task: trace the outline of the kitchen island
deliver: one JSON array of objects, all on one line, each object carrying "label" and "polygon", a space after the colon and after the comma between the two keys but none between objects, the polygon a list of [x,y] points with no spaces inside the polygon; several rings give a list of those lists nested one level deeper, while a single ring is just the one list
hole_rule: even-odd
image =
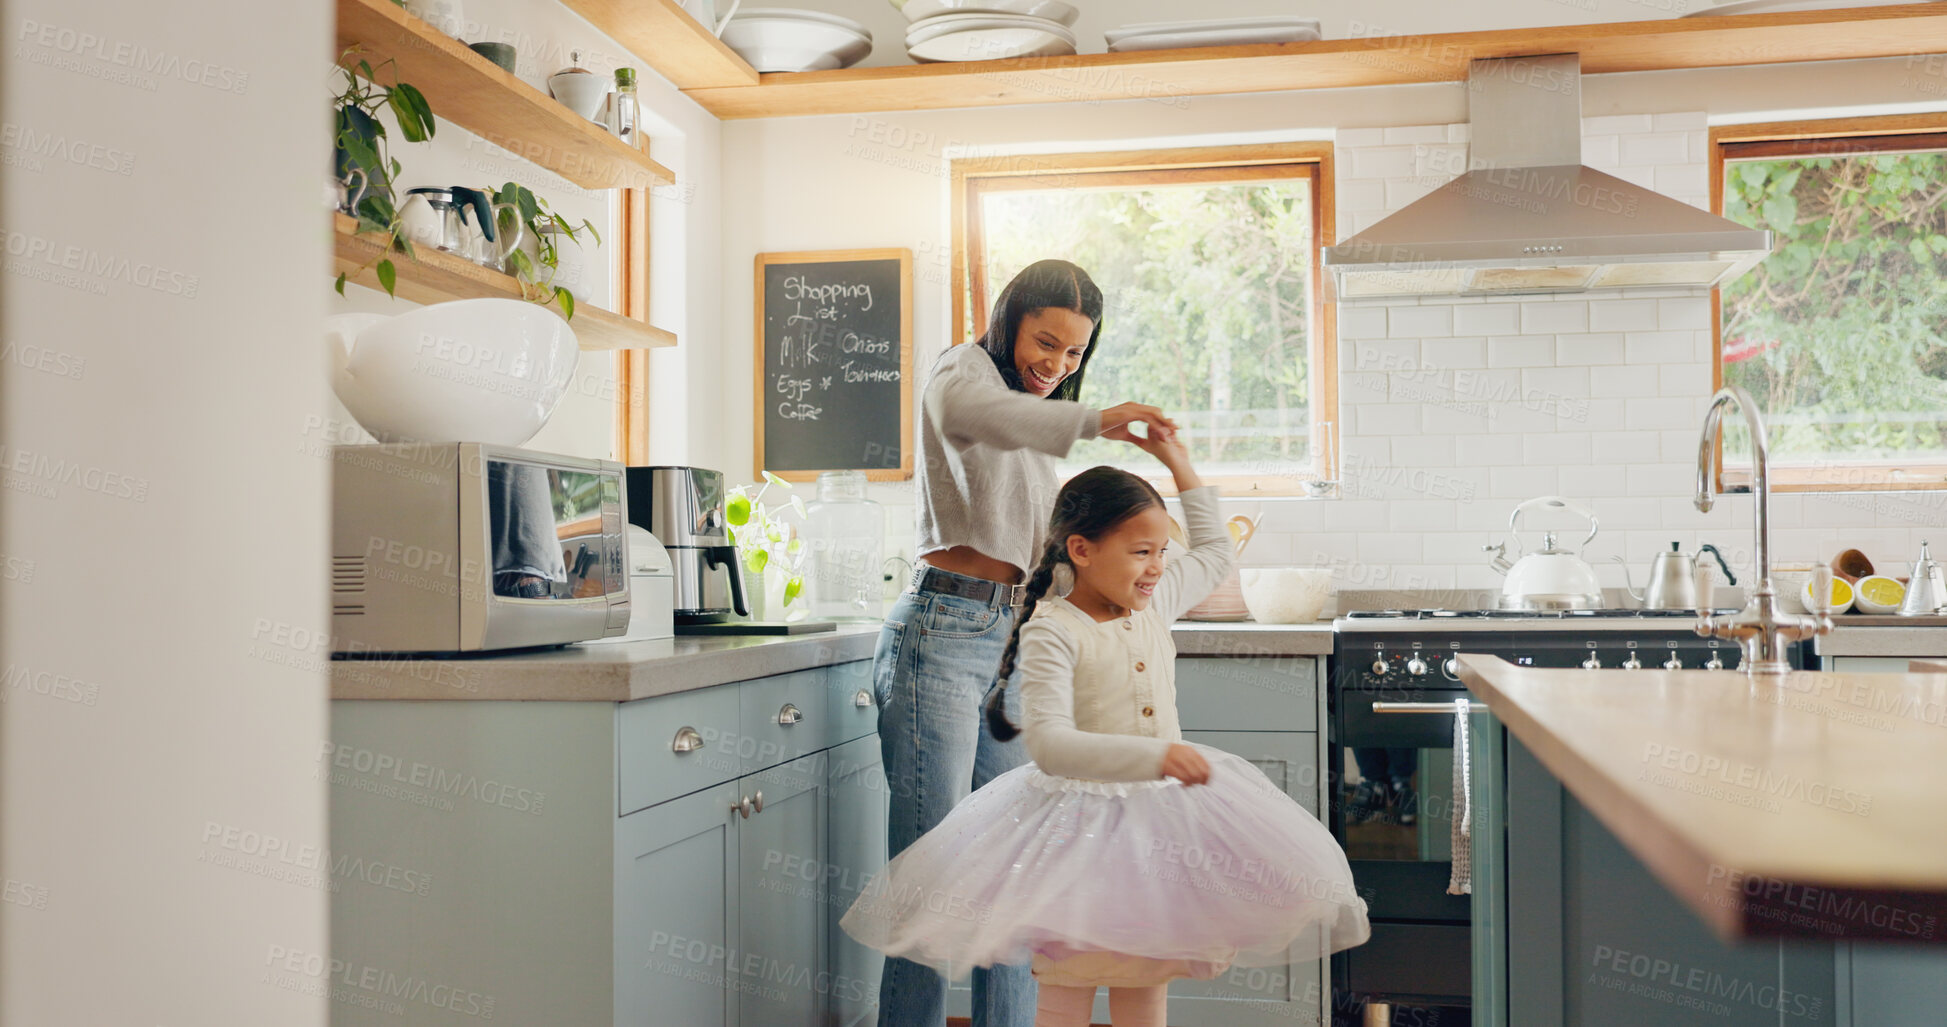
[{"label": "kitchen island", "polygon": [[1520,741],[1678,897],[1723,938],[1768,934],[1947,942],[1947,797],[1938,786],[1947,755],[1947,676],[1796,672],[1773,680],[1709,671],[1571,671],[1522,668],[1492,657],[1462,656],[1461,677]]},{"label": "kitchen island", "polygon": [[1838,1027],[1936,1022],[1947,998],[1947,865],[1941,797],[1932,791],[1947,714],[1947,674],[1797,673],[1771,681],[1720,671],[1563,671],[1519,667],[1491,657],[1462,656],[1461,678],[1490,711],[1471,715],[1476,1024],[1527,1027],[1597,1023],[1658,1023],[1660,1027],[1828,1024]]}]

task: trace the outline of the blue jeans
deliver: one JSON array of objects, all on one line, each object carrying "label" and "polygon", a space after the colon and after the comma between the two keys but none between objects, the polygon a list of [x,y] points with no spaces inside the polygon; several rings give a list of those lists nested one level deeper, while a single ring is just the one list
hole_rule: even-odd
[{"label": "blue jeans", "polygon": [[[896,856],[941,821],[958,802],[995,777],[1027,762],[1021,739],[998,743],[986,729],[982,701],[995,679],[1018,609],[936,592],[906,592],[895,603],[882,630],[875,655],[874,683],[881,712],[879,726],[884,764],[890,789],[889,856]],[[887,958],[880,993],[879,1023],[885,1027],[944,1027],[946,980],[937,970],[901,958]],[[972,970],[972,1027],[1032,1027],[1037,991],[1027,966],[999,966]],[[1011,688],[1007,706],[1016,723],[1020,723],[1018,688]]]}]

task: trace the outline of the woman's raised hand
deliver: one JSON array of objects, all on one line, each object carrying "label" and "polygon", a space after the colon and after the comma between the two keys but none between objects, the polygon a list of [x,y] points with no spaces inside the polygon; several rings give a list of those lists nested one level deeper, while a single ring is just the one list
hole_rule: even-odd
[{"label": "woman's raised hand", "polygon": [[1172,743],[1166,753],[1159,772],[1161,777],[1174,777],[1186,785],[1198,785],[1208,783],[1210,768],[1204,757],[1191,746],[1180,743]]},{"label": "woman's raised hand", "polygon": [[1127,402],[1101,410],[1101,430],[1098,437],[1118,441],[1137,442],[1141,437],[1131,431],[1132,424],[1140,421],[1146,424],[1151,438],[1156,438],[1160,434],[1173,436],[1178,426],[1158,407],[1132,402]]}]

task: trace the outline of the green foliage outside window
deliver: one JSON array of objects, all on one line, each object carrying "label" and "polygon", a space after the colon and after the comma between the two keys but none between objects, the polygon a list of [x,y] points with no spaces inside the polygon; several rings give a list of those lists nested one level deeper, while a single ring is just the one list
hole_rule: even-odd
[{"label": "green foliage outside window", "polygon": [[[1083,401],[1099,406],[1133,400],[1161,406],[1180,422],[1203,473],[1308,476],[1313,419],[1309,402],[1312,234],[1311,185],[1309,179],[1123,189],[1070,189],[994,192],[981,198],[988,303],[1019,269],[1039,258],[1068,258],[1088,270],[1105,295],[1105,328],[1085,380]],[[1097,463],[1127,461],[1126,446],[1094,440],[1078,444],[1061,466],[1064,475]]]},{"label": "green foliage outside window", "polygon": [[1821,464],[1947,460],[1947,153],[1935,151],[1727,161],[1724,216],[1741,223],[1774,231],[1774,251],[1758,268],[1722,289],[1724,381],[1749,389],[1765,413],[1774,463]]}]

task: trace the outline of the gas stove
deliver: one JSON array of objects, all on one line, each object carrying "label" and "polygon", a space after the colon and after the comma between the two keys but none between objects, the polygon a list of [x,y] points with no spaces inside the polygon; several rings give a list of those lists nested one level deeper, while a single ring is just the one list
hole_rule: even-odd
[{"label": "gas stove", "polygon": [[[1412,794],[1417,821],[1409,824],[1399,814],[1407,800],[1388,799],[1392,820],[1360,814],[1359,788],[1346,789],[1330,813],[1330,827],[1346,850],[1355,883],[1367,897],[1373,934],[1369,943],[1334,957],[1334,975],[1339,989],[1376,1000],[1466,1006],[1471,990],[1469,899],[1445,894],[1451,869],[1450,824],[1439,812],[1453,810],[1452,742],[1457,701],[1471,698],[1458,673],[1458,654],[1494,655],[1517,665],[1547,668],[1633,671],[1680,670],[1734,671],[1742,655],[1734,642],[1696,635],[1693,611],[1618,609],[1584,610],[1358,610],[1335,619],[1328,763],[1340,783],[1386,776],[1390,795],[1403,788]],[[1629,678],[1618,676],[1617,688],[1629,688]]]}]

